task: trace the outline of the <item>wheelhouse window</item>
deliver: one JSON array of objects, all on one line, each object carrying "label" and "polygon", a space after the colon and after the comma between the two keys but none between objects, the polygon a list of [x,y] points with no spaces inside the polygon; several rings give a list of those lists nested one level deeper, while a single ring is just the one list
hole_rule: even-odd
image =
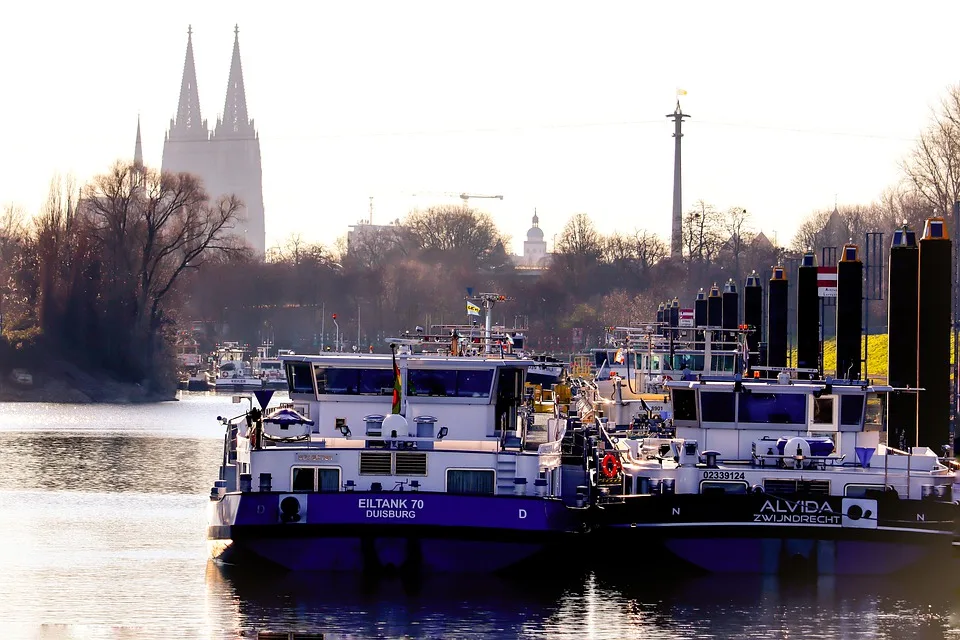
[{"label": "wheelhouse window", "polygon": [[829,397],[821,397],[819,398],[813,397],[813,423],[817,425],[823,424],[826,425],[833,424],[834,418],[833,414],[835,398]]},{"label": "wheelhouse window", "polygon": [[488,369],[468,370],[409,369],[408,373],[407,392],[409,396],[433,397],[489,398],[493,379],[493,370]]},{"label": "wheelhouse window", "polygon": [[447,469],[447,492],[461,494],[480,494],[493,495],[495,491],[495,472],[490,470]]},{"label": "wheelhouse window", "polygon": [[295,492],[336,492],[340,490],[340,468],[308,467],[292,467],[291,489]]},{"label": "wheelhouse window", "polygon": [[318,393],[333,395],[391,395],[393,390],[394,376],[392,369],[373,369],[325,367],[317,366],[316,369],[318,389]]},{"label": "wheelhouse window", "polygon": [[294,393],[308,393],[312,394],[314,391],[313,382],[311,374],[310,365],[306,363],[287,363],[287,375],[289,392]]},{"label": "wheelhouse window", "polygon": [[843,395],[840,401],[840,424],[845,425],[858,426],[862,423],[864,403],[864,396],[858,395]]},{"label": "wheelhouse window", "polygon": [[844,488],[844,496],[854,498],[876,498],[887,491],[887,486],[878,484],[847,484]]},{"label": "wheelhouse window", "polygon": [[674,419],[680,420],[697,421],[697,414],[696,391],[689,389],[672,389],[674,412]]},{"label": "wheelhouse window", "polygon": [[739,423],[787,424],[805,424],[806,406],[806,398],[805,394],[769,393],[739,393]]},{"label": "wheelhouse window", "polygon": [[703,421],[716,422],[734,422],[736,418],[735,413],[736,394],[725,392],[702,392],[700,397]]}]

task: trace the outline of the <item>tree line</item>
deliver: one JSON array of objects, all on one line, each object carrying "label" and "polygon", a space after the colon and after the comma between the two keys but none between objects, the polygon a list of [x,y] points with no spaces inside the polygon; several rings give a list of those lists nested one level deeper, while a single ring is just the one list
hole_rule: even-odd
[{"label": "tree line", "polygon": [[506,249],[511,239],[483,212],[465,205],[416,209],[392,226],[357,225],[349,236],[313,244],[295,234],[260,257],[238,243],[231,233],[243,210],[236,197],[210,198],[196,177],[186,174],[168,174],[121,162],[81,187],[67,179],[54,179],[45,205],[34,215],[8,205],[0,214],[0,355],[8,367],[61,358],[129,380],[168,390],[176,375],[175,342],[186,331],[197,336],[206,350],[221,340],[238,340],[254,346],[262,342],[307,353],[326,348],[384,351],[387,339],[420,326],[466,324],[465,292],[500,292],[511,299],[494,307],[494,321],[527,331],[532,349],[562,354],[599,345],[607,327],[639,324],[653,319],[659,304],[677,297],[689,307],[698,290],[731,280],[740,285],[754,269],[766,280],[771,266],[804,252],[861,240],[867,232],[890,232],[905,221],[919,231],[926,216],[945,215],[960,196],[960,87],[952,87],[933,112],[910,154],[901,161],[902,180],[886,189],[875,202],[814,211],[802,222],[789,248],[778,247],[752,227],[750,213],[741,207],[720,208],[698,200],[683,216],[682,256],[670,258],[666,241],[645,229],[602,235],[585,212],[572,215],[557,238],[548,264],[535,269],[515,265]]}]

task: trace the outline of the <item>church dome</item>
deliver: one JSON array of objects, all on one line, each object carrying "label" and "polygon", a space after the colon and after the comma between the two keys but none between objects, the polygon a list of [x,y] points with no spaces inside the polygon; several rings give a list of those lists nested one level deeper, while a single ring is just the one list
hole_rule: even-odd
[{"label": "church dome", "polygon": [[539,220],[537,215],[535,211],[532,221],[532,227],[528,230],[527,235],[527,240],[532,242],[535,241],[542,241],[544,236],[543,231],[538,227]]}]

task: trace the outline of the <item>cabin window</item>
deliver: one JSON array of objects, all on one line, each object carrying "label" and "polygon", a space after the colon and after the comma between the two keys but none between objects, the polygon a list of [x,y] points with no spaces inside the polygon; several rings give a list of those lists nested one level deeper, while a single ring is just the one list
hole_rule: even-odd
[{"label": "cabin window", "polygon": [[863,415],[864,397],[857,395],[843,395],[840,401],[840,425],[851,425],[860,426]]},{"label": "cabin window", "polygon": [[817,398],[813,397],[813,424],[820,424],[829,425],[833,424],[833,420],[834,398],[826,397]]},{"label": "cabin window", "polygon": [[321,367],[316,367],[318,394],[341,395],[391,395],[394,387],[394,374],[392,369],[370,369]]},{"label": "cabin window", "polygon": [[410,369],[408,373],[407,393],[411,396],[434,397],[489,398],[493,379],[493,369],[460,370]]},{"label": "cabin window", "polygon": [[456,370],[434,370],[426,369],[420,370],[410,369],[408,373],[408,382],[407,393],[411,396],[446,397],[456,397]]},{"label": "cabin window", "polygon": [[787,496],[830,495],[830,480],[807,480],[791,478],[766,478],[763,482],[763,492],[773,495]]},{"label": "cabin window", "polygon": [[306,363],[287,363],[287,369],[288,387],[290,393],[308,393],[312,394],[314,392],[313,381],[311,374],[310,365]]},{"label": "cabin window", "polygon": [[447,469],[447,492],[461,494],[484,494],[493,495],[495,491],[495,472],[490,470]]},{"label": "cabin window", "polygon": [[728,392],[702,392],[700,397],[702,416],[702,420],[712,422],[736,422],[735,411],[736,394]]},{"label": "cabin window", "polygon": [[695,390],[674,389],[672,391],[673,398],[674,418],[677,420],[682,420],[697,421],[697,416],[696,394]]},{"label": "cabin window", "polygon": [[394,389],[395,375],[393,369],[360,369],[358,386],[359,394],[364,395],[392,395]]},{"label": "cabin window", "polygon": [[878,494],[886,492],[888,488],[883,485],[875,484],[847,484],[844,488],[844,496],[854,498],[876,498]]},{"label": "cabin window", "polygon": [[459,370],[457,373],[457,389],[456,393],[457,397],[480,397],[489,398],[492,384],[493,374],[493,370]]},{"label": "cabin window", "polygon": [[739,422],[744,423],[787,424],[805,424],[806,397],[804,394],[768,393],[760,393],[739,394]]},{"label": "cabin window", "polygon": [[316,491],[327,492],[336,492],[340,490],[340,468],[306,467],[292,467],[291,489],[295,492],[312,492]]},{"label": "cabin window", "polygon": [[716,494],[747,494],[749,489],[748,483],[741,481],[701,481],[700,486],[700,493],[705,495]]},{"label": "cabin window", "polygon": [[595,366],[598,370],[602,367],[609,364],[609,361],[607,357],[607,353],[604,351],[594,351],[595,362]]},{"label": "cabin window", "polygon": [[291,487],[292,491],[313,491],[315,486],[315,469],[311,467],[294,467],[292,471],[292,482]]}]

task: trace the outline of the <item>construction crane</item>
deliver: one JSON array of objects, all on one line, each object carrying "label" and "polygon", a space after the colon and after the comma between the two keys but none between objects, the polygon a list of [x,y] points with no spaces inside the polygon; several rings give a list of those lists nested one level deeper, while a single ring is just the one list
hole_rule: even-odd
[{"label": "construction crane", "polygon": [[[469,199],[474,198],[496,199],[503,200],[504,196],[499,195],[474,194],[463,192],[459,193],[449,192],[437,192],[422,191],[418,192],[397,192],[392,195],[398,195],[416,197],[433,196],[454,197],[458,197],[463,201],[464,205],[468,204]],[[367,224],[373,224],[374,202],[374,197],[372,194],[369,198],[369,208]]]},{"label": "construction crane", "polygon": [[490,195],[474,194],[462,193],[458,195],[463,201],[465,205],[470,198],[481,198],[498,199],[502,201],[504,196],[502,195]]}]

